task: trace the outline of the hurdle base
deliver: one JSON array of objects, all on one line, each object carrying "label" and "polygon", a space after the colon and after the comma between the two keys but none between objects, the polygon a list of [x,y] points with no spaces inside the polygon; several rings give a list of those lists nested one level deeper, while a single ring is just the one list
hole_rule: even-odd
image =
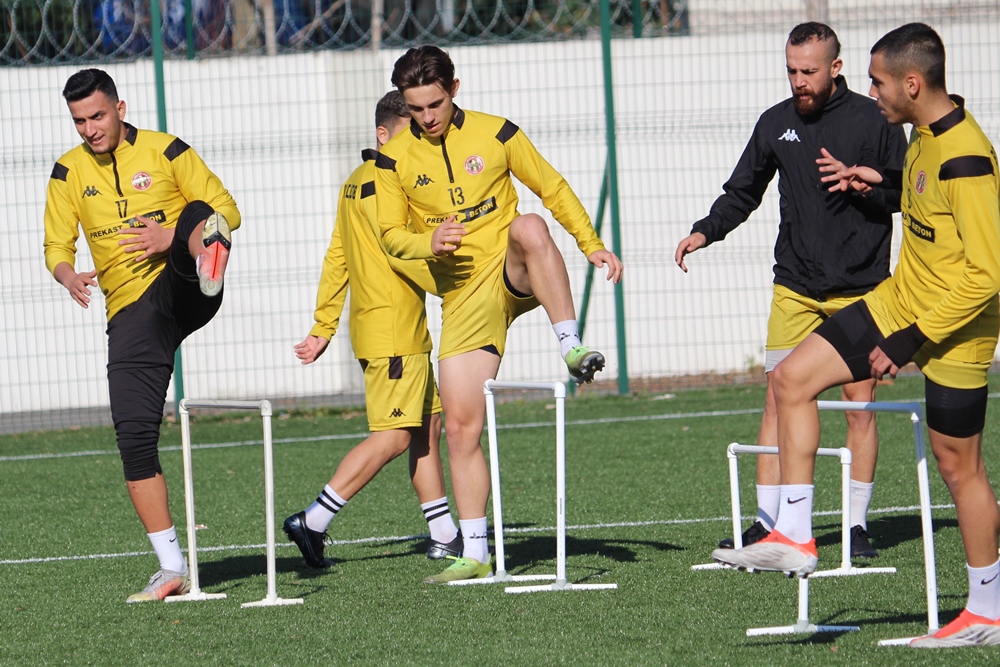
[{"label": "hurdle base", "polygon": [[691,571],[719,570],[722,569],[727,569],[722,564],[717,562],[711,563],[699,564],[691,566]]},{"label": "hurdle base", "polygon": [[556,575],[510,575],[506,570],[501,570],[488,577],[477,579],[460,580],[448,582],[448,586],[459,586],[504,583],[510,583],[523,581],[557,580]]},{"label": "hurdle base", "polygon": [[618,585],[614,583],[610,584],[576,584],[565,581],[557,581],[549,585],[521,586],[506,587],[505,592],[513,594],[540,592],[569,591],[596,590],[604,590],[617,589]]},{"label": "hurdle base", "polygon": [[890,639],[882,640],[878,641],[877,646],[909,646],[910,642],[919,637],[908,637],[906,638]]},{"label": "hurdle base", "polygon": [[200,590],[198,591],[193,591],[183,595],[177,596],[169,596],[164,598],[164,602],[204,601],[215,599],[223,599],[227,597],[227,594],[223,593],[208,593]]},{"label": "hurdle base", "polygon": [[245,603],[241,604],[241,608],[280,606],[286,606],[304,604],[304,599],[302,598],[285,599],[285,598],[267,596],[263,599],[258,601]]},{"label": "hurdle base", "polygon": [[782,635],[791,634],[809,634],[851,632],[860,631],[860,626],[815,625],[804,619],[800,619],[796,624],[788,626],[782,626],[747,629],[746,636]]},{"label": "hurdle base", "polygon": [[[895,574],[897,571],[895,567],[852,567],[846,568],[839,568],[827,570],[819,570],[810,574],[808,578],[816,578],[846,576],[855,576],[867,574]],[[699,564],[691,566],[691,571],[702,571],[726,569],[730,569],[720,563],[711,563]],[[747,572],[753,571],[748,569]]]},{"label": "hurdle base", "polygon": [[809,579],[827,577],[854,576],[868,574],[895,574],[897,571],[895,567],[884,567],[874,568],[866,567],[860,568],[851,566],[850,568],[840,568],[828,570],[819,570],[809,575]]}]

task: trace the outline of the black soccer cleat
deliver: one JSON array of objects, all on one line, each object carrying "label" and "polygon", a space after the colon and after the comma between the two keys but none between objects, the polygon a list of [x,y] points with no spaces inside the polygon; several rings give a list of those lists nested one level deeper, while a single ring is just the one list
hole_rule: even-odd
[{"label": "black soccer cleat", "polygon": [[447,543],[438,542],[432,540],[428,547],[427,558],[432,560],[443,559],[449,556],[457,558],[462,556],[464,545],[464,541],[461,531],[459,530],[456,537],[451,541]]},{"label": "black soccer cleat", "polygon": [[854,525],[850,531],[851,558],[876,558],[880,555],[871,544],[868,532],[860,525]]},{"label": "black soccer cleat", "polygon": [[305,510],[288,517],[283,524],[283,530],[291,541],[297,545],[309,568],[322,569],[329,568],[334,563],[323,556],[325,542],[328,538],[327,534],[309,529],[305,521]]},{"label": "black soccer cleat", "polygon": [[[743,548],[749,546],[758,542],[770,533],[758,519],[742,535]],[[719,549],[733,549],[735,545],[733,539],[730,537],[720,541],[718,545]]]}]

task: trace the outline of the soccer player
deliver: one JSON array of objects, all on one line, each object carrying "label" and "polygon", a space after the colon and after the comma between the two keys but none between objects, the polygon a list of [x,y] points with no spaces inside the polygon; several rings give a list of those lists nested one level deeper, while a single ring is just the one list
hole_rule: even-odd
[{"label": "soccer player", "polygon": [[822,324],[775,371],[774,385],[778,416],[781,469],[781,504],[775,529],[767,539],[742,550],[712,553],[717,560],[735,567],[784,571],[804,576],[816,570],[817,554],[811,526],[814,463],[820,435],[816,396],[831,386],[868,377],[893,376],[912,359],[925,375],[927,425],[932,449],[955,506],[966,556],[970,589],[967,606],[956,619],[935,633],[912,641],[917,648],[1000,644],[1000,564],[997,551],[1000,513],[982,458],[982,439],[987,403],[987,374],[997,344],[1000,321],[1000,189],[996,151],[958,96],[948,96],[945,83],[945,50],[939,35],[927,25],[912,22],[887,33],[871,48],[871,94],[890,123],[914,125],[902,172],[855,167],[828,176],[834,190],[872,192],[901,183],[904,237],[895,274],[870,293]]},{"label": "soccer player", "polygon": [[[798,25],[790,32],[785,48],[787,74],[793,96],[767,110],[760,118],[740,160],[708,216],[694,224],[691,234],[678,244],[674,259],[685,272],[684,256],[723,238],[747,219],[758,206],[776,171],[779,175],[780,219],[775,248],[774,285],[767,334],[765,361],[767,392],[757,444],[777,447],[777,423],[773,389],[773,370],[821,322],[876,286],[889,275],[891,214],[899,209],[899,192],[892,190],[828,192],[821,179],[844,168],[844,164],[900,169],[906,145],[902,130],[887,123],[872,100],[849,90],[841,71],[840,44],[834,31],[822,23],[811,22]],[[853,456],[851,475],[851,556],[877,557],[867,532],[867,514],[872,495],[878,445],[874,414],[865,412],[847,412],[847,445]],[[765,537],[773,528],[778,509],[779,462],[777,455],[757,456],[757,519],[741,537],[744,547]],[[867,378],[842,387],[844,401],[874,401],[875,381]],[[720,541],[719,548],[733,548],[732,537]]]},{"label": "soccer player", "polygon": [[485,411],[483,381],[496,377],[505,348],[507,330],[515,318],[541,304],[546,310],[570,373],[576,382],[589,382],[605,363],[602,355],[583,346],[579,338],[567,271],[562,257],[541,215],[519,213],[511,174],[537,194],[593,265],[607,268],[607,280],[620,281],[623,267],[597,236],[584,209],[562,176],[549,165],[519,128],[509,120],[459,108],[453,101],[460,87],[449,55],[435,46],[410,48],[395,64],[391,80],[406,100],[412,119],[409,128],[387,144],[376,159],[376,196],[386,252],[403,259],[427,259],[443,300],[439,371],[452,481],[465,551],[442,573],[426,579],[427,584],[486,577],[492,572],[487,546],[486,504],[489,493],[489,474],[480,443]]},{"label": "soccer player", "polygon": [[[79,306],[89,308],[92,288],[99,285],[106,298],[110,405],[128,493],[161,565],[144,590],[127,598],[128,603],[162,599],[169,595],[186,593],[190,587],[187,563],[181,552],[168,507],[167,488],[158,457],[159,431],[176,349],[187,336],[209,322],[222,304],[224,274],[231,245],[231,232],[242,220],[232,197],[192,148],[175,136],[136,128],[125,122],[126,103],[119,99],[113,79],[101,69],[85,69],[70,76],[62,92],[82,143],[58,159],[48,182],[44,250],[46,266]],[[94,260],[95,270],[77,272],[75,265],[76,246],[81,227]]]},{"label": "soccer player", "polygon": [[[425,261],[404,261],[388,257],[382,248],[375,204],[374,174],[377,151],[364,150],[362,163],[342,186],[332,238],[324,261],[317,298],[314,326],[307,337],[293,349],[303,364],[311,364],[324,352],[337,329],[350,283],[350,336],[354,352],[364,371],[367,413],[371,434],[344,457],[328,484],[308,508],[285,519],[283,531],[296,543],[310,568],[326,568],[332,563],[323,556],[326,529],[336,515],[387,463],[409,449],[411,478],[430,530],[429,559],[461,555],[462,541],[449,510],[439,450],[441,406],[434,379],[430,353],[432,345],[426,322],[425,291],[433,291],[434,284]],[[409,125],[409,113],[401,94],[392,90],[377,103],[375,117],[378,148]]]}]

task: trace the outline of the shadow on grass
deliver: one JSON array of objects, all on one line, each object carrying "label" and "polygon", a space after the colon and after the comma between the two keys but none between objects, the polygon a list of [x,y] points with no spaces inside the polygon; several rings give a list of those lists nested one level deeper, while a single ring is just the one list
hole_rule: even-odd
[{"label": "shadow on grass", "polygon": [[[556,554],[556,536],[549,533],[555,530],[547,529],[536,534],[521,532],[510,533],[506,531],[526,531],[534,528],[534,524],[521,523],[517,524],[505,524],[504,550],[507,569],[526,566],[541,561],[554,559]],[[679,551],[683,548],[663,542],[618,539],[610,540],[579,538],[567,534],[566,543],[567,556],[592,555],[607,557],[619,562],[625,563],[638,561],[635,551],[625,545],[631,545],[663,551]],[[329,548],[326,555],[334,559],[335,563],[361,562],[376,559],[426,556],[428,545],[428,536],[422,535],[411,538],[388,540],[370,543],[369,547],[379,552],[357,557],[340,559],[336,557],[336,551]],[[495,548],[495,534],[490,529],[491,553]],[[387,547],[399,548],[399,545],[407,545],[400,551],[388,551]],[[288,569],[309,570],[298,560],[299,567]]]},{"label": "shadow on grass", "polygon": [[[868,530],[873,546],[879,551],[892,548],[909,541],[922,539],[921,516],[917,515],[884,516],[868,521]],[[815,526],[817,547],[821,547],[841,544],[841,524],[837,522]],[[945,528],[956,528],[958,524],[956,518],[940,518],[933,521],[933,527],[935,534]]]},{"label": "shadow on grass", "polygon": [[[199,562],[199,583],[202,588],[209,589],[219,586],[224,586],[224,592],[231,593],[247,584],[248,580],[257,579],[266,575],[267,569],[266,557],[262,554],[229,556],[215,561]],[[278,557],[275,562],[277,572],[297,572],[301,581],[295,589],[295,597],[306,597],[322,590],[326,587],[317,583],[311,583],[310,580],[328,573],[336,567],[322,570],[307,567],[297,554],[296,557]],[[257,588],[258,584],[255,580],[250,586]],[[311,584],[303,586],[302,582]]]}]

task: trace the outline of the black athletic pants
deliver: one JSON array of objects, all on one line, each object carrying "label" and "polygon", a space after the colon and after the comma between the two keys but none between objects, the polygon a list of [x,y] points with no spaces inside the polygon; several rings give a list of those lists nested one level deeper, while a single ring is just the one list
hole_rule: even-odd
[{"label": "black athletic pants", "polygon": [[161,471],[157,448],[167,390],[173,369],[174,355],[184,338],[209,322],[221,306],[222,293],[210,298],[201,293],[194,259],[189,255],[188,240],[195,227],[214,211],[205,202],[197,201],[188,204],[180,215],[165,268],[138,300],[117,312],[108,324],[108,376],[111,410],[126,480],[137,481],[151,478]]}]

